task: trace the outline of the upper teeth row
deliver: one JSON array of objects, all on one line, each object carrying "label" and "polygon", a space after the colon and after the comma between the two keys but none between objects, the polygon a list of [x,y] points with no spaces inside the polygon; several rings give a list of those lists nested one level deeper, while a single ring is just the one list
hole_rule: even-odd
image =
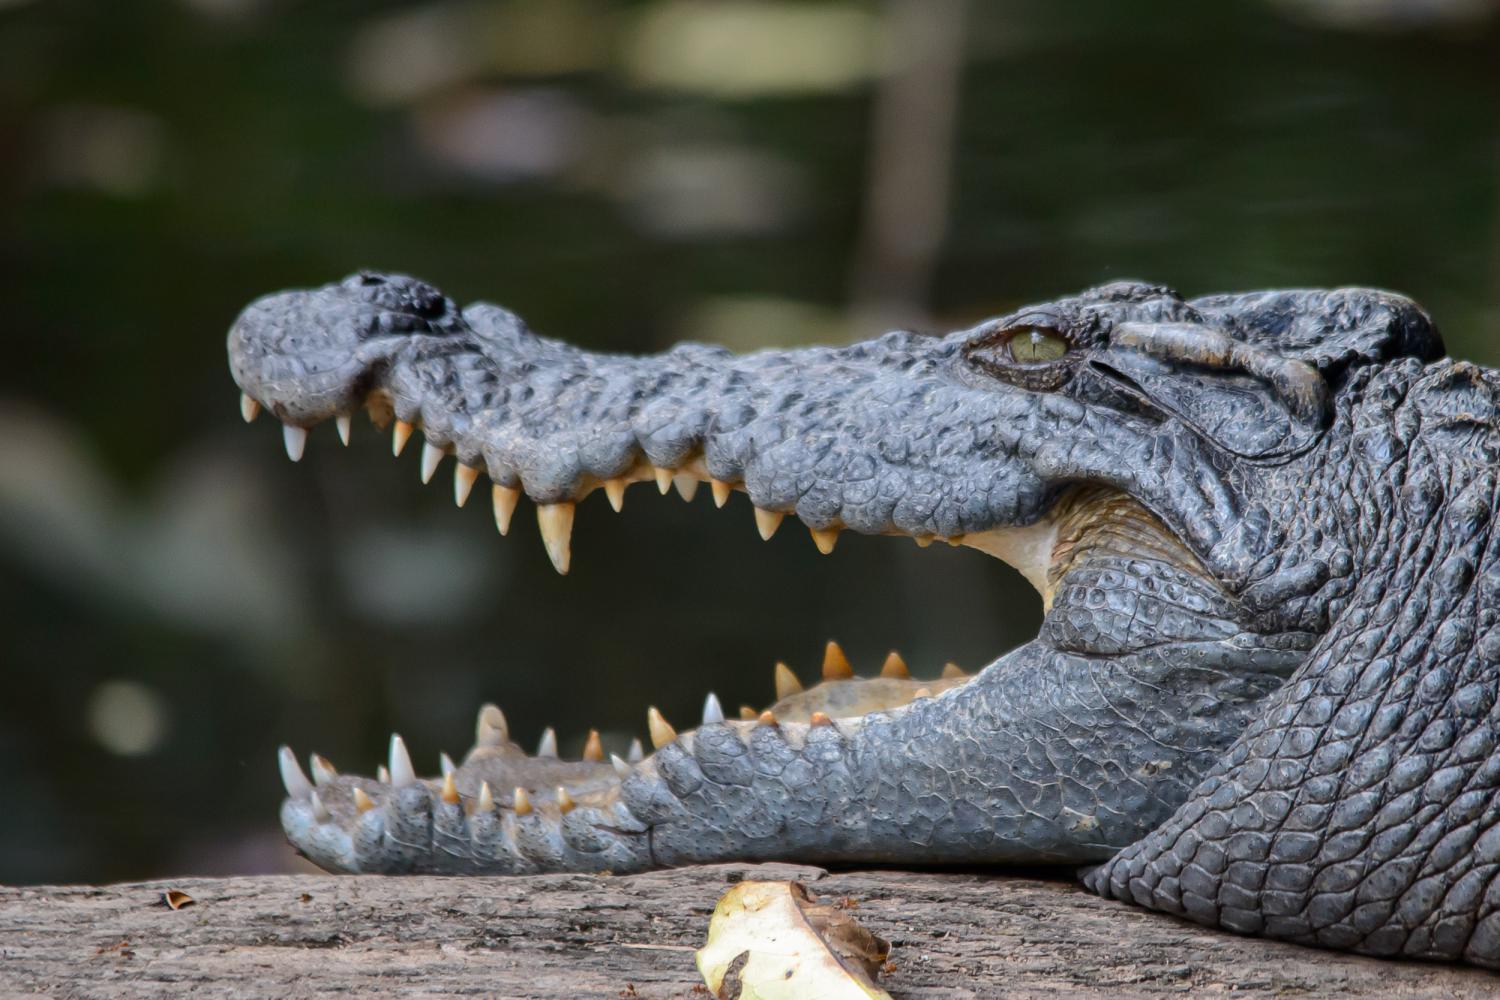
[{"label": "upper teeth row", "polygon": [[[549,558],[559,574],[567,574],[571,560],[571,536],[575,507],[574,501],[537,504],[538,525]],[[701,479],[693,470],[674,470],[651,465],[651,474],[663,496],[674,487],[685,501],[693,500]],[[497,528],[502,535],[507,534],[523,491],[496,482],[492,487],[492,505]],[[480,473],[478,469],[460,462],[454,470],[454,501],[460,508],[466,503]],[[309,429],[289,424],[282,425],[286,451],[291,461],[299,461],[304,454]],[[421,477],[423,484],[431,481],[448,452],[430,442],[424,442],[421,460]],[[757,507],[753,509],[758,532],[765,541],[774,536],[786,514]],[[622,509],[626,486],[639,479],[623,475],[600,483],[616,513]],[[821,529],[808,527],[813,541],[822,555],[833,552],[841,529],[835,526]],[[416,428],[411,422],[396,420],[393,427],[392,450],[399,457]],[[734,487],[731,483],[708,477],[716,507],[723,507]],[[246,393],[241,396],[241,413],[247,422],[254,420],[261,410],[260,404]],[[347,447],[351,432],[351,417],[346,414],[334,418],[340,439]],[[918,536],[915,540],[921,545],[930,544],[933,538]],[[946,539],[956,545],[962,539]]]}]

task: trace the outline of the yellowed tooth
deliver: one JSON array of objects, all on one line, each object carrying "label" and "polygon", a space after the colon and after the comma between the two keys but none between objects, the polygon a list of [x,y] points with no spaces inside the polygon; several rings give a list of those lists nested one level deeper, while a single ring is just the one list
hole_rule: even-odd
[{"label": "yellowed tooth", "polygon": [[444,777],[441,792],[441,797],[442,801],[448,804],[458,804],[462,801],[456,787],[456,783],[453,772],[449,772]]},{"label": "yellowed tooth", "polygon": [[242,393],[240,399],[240,407],[243,420],[247,423],[253,422],[257,417],[261,410],[261,404],[246,393]]},{"label": "yellowed tooth", "polygon": [[653,471],[660,495],[666,495],[671,488],[673,478],[673,474],[671,470],[665,468],[653,466]]},{"label": "yellowed tooth", "polygon": [[476,722],[476,746],[485,747],[500,746],[508,737],[508,723],[502,711],[495,704],[485,704],[479,711]]},{"label": "yellowed tooth", "polygon": [[822,667],[822,677],[827,680],[843,680],[852,678],[854,674],[852,667],[844,652],[836,641],[829,641],[826,646]]},{"label": "yellowed tooth", "polygon": [[832,720],[828,715],[820,711],[816,711],[811,714],[810,719],[810,724],[815,727],[832,725]]},{"label": "yellowed tooth", "polygon": [[759,714],[757,721],[761,725],[774,726],[778,724],[775,715],[771,710],[767,709]]},{"label": "yellowed tooth", "polygon": [[561,813],[565,815],[573,810],[577,806],[565,787],[559,785],[556,789],[556,796],[558,805]]},{"label": "yellowed tooth", "polygon": [[932,543],[934,537],[922,535],[924,536],[913,536],[913,538],[918,547],[923,548],[929,547]]},{"label": "yellowed tooth", "polygon": [[958,535],[956,536],[952,536],[945,539],[950,546],[957,547],[963,545],[966,535]]},{"label": "yellowed tooth", "polygon": [[566,501],[553,504],[541,504],[537,506],[538,523],[547,553],[557,572],[565,576],[569,571],[571,555],[570,541],[575,509],[575,503]]},{"label": "yellowed tooth", "polygon": [[880,674],[882,677],[895,678],[907,678],[911,675],[908,666],[897,651],[892,650],[883,663]]},{"label": "yellowed tooth", "polygon": [[498,531],[503,536],[508,534],[513,516],[521,496],[521,490],[495,483],[492,488],[492,501],[494,516]]},{"label": "yellowed tooth", "polygon": [[482,781],[477,798],[475,809],[477,813],[488,813],[493,811],[495,805],[493,795],[493,791],[488,781]]},{"label": "yellowed tooth", "polygon": [[352,420],[348,413],[335,417],[337,432],[342,444],[347,447],[349,444],[352,431]]},{"label": "yellowed tooth", "polygon": [[802,691],[804,687],[793,671],[783,662],[778,662],[774,669],[774,683],[776,697],[778,701]]},{"label": "yellowed tooth", "polygon": [[622,510],[627,482],[624,478],[614,478],[605,481],[603,485],[608,500],[613,510],[618,513]]},{"label": "yellowed tooth", "polygon": [[714,502],[716,507],[723,508],[729,499],[732,492],[732,487],[729,483],[716,479],[710,479],[710,485]]},{"label": "yellowed tooth", "polygon": [[394,424],[392,440],[392,447],[393,455],[400,457],[413,432],[414,428],[411,423],[398,419]]},{"label": "yellowed tooth", "polygon": [[534,810],[528,794],[524,788],[517,786],[513,792],[513,811],[518,816],[524,816],[529,814]]},{"label": "yellowed tooth", "polygon": [[375,804],[373,801],[363,789],[356,786],[353,791],[353,802],[358,812],[362,814],[374,808]]},{"label": "yellowed tooth", "polygon": [[677,491],[684,501],[691,502],[695,497],[701,482],[690,473],[682,473],[673,476],[673,482]]},{"label": "yellowed tooth", "polygon": [[834,549],[838,539],[839,529],[835,528],[821,529],[810,529],[810,534],[819,552],[825,555],[831,554]]},{"label": "yellowed tooth", "polygon": [[654,706],[648,709],[648,729],[654,748],[659,749],[677,738],[677,732]]},{"label": "yellowed tooth", "polygon": [[967,676],[965,672],[955,663],[949,662],[944,665],[941,676],[945,679],[963,678]]},{"label": "yellowed tooth", "polygon": [[460,462],[455,465],[454,476],[454,498],[456,506],[461,508],[466,504],[479,473],[478,469],[469,466]]},{"label": "yellowed tooth", "polygon": [[313,753],[310,759],[311,772],[315,784],[320,785],[326,784],[336,778],[338,773],[331,761],[319,754]]},{"label": "yellowed tooth", "polygon": [[739,708],[739,718],[744,721],[753,721],[758,717],[758,713],[751,706],[742,704]]},{"label": "yellowed tooth", "polygon": [[785,516],[782,512],[771,511],[757,507],[753,510],[758,531],[763,540],[769,541],[776,532]]},{"label": "yellowed tooth", "polygon": [[583,750],[582,759],[586,761],[604,761],[604,755],[600,735],[597,729],[591,729]]},{"label": "yellowed tooth", "polygon": [[928,698],[932,697],[932,692],[930,688],[924,686],[916,690],[913,695],[914,699]]}]

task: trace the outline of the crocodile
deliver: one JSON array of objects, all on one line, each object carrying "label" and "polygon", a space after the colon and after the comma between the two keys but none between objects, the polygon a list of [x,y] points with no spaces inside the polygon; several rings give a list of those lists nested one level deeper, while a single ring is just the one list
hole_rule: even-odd
[{"label": "crocodile", "polygon": [[743,491],[766,538],[792,514],[826,554],[845,530],[969,546],[1014,566],[1040,592],[1044,616],[1037,636],[976,672],[919,678],[895,655],[873,677],[856,677],[841,650],[830,644],[816,685],[778,666],[775,703],[732,716],[709,694],[699,727],[680,733],[653,707],[646,714],[652,748],[607,755],[594,733],[579,760],[561,760],[550,730],[534,754],[515,744],[499,707],[480,708],[472,752],[422,779],[399,736],[376,777],[349,776],[313,754],[310,779],[288,747],[279,750],[285,834],[301,853],[326,870],[371,873],[623,872],[731,860],[914,865],[1070,864],[1095,893],[1233,932],[1373,955],[1500,965],[1500,499],[1500,372],[1448,357],[1437,327],[1413,300],[1365,287],[1261,291],[1190,298],[1153,283],[1118,281],[940,335],[897,330],[854,345],[736,353],[690,342],[653,356],[593,353],[535,334],[512,312],[485,302],[464,307],[410,276],[362,272],[333,285],[266,295],[243,309],[228,335],[229,359],[247,421],[264,409],[280,420],[289,457],[302,458],[310,427],[331,419],[346,442],[356,410],[391,429],[396,453],[420,430],[424,482],[452,455],[455,499],[462,506],[484,472],[501,534],[528,496],[553,565],[567,572],[575,505],[599,489],[617,511],[631,482],[692,494],[706,480],[718,505]]}]

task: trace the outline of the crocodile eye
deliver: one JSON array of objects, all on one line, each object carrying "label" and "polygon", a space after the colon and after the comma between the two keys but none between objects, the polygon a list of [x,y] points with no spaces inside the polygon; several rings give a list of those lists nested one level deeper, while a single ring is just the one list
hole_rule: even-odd
[{"label": "crocodile eye", "polygon": [[1045,364],[1059,360],[1069,352],[1071,346],[1066,339],[1055,331],[1034,327],[1020,329],[1012,334],[1006,343],[1012,360],[1021,364]]}]

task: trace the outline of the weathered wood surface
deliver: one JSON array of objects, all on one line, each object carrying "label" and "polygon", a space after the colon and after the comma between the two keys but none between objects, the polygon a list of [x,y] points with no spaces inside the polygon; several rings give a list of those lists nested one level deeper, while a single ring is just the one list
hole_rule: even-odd
[{"label": "weathered wood surface", "polygon": [[[894,944],[886,986],[896,998],[1217,996],[1478,998],[1500,995],[1500,976],[1476,970],[1373,961],[1220,934],[1090,896],[1070,884],[1011,877],[890,872],[832,874],[806,867],[726,865],[626,877],[545,876],[505,879],[294,876],[193,879],[100,887],[0,888],[0,996],[135,997],[492,996],[506,998],[608,997],[705,998],[692,961],[717,898],[738,878],[800,879],[822,900],[854,900],[853,916]],[[169,887],[191,894],[195,904],[174,912],[159,901]]]}]

